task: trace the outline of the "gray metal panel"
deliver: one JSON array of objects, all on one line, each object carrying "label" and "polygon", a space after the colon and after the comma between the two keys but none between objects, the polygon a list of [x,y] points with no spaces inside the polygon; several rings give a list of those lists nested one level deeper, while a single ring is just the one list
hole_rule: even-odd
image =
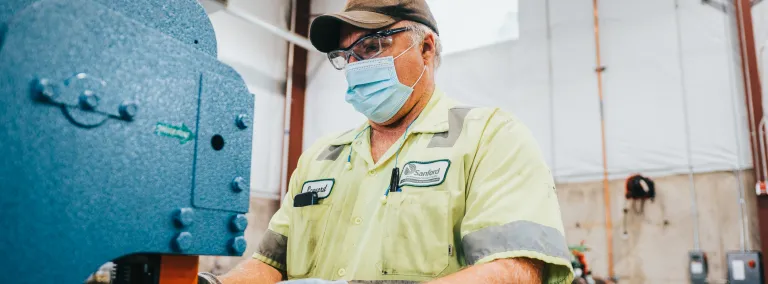
[{"label": "gray metal panel", "polygon": [[[128,18],[131,18],[150,28],[164,33],[213,57],[217,57],[217,48],[214,30],[202,6],[195,0],[96,0],[100,3]],[[37,0],[1,0],[0,5],[0,23],[4,23],[23,9],[36,2],[46,2]]]},{"label": "gray metal panel", "polygon": [[[236,114],[253,112],[253,101],[239,75],[210,55],[95,2],[86,0],[46,0],[18,11],[7,23],[0,48],[0,188],[1,223],[6,230],[0,237],[0,274],[23,276],[13,278],[15,283],[80,283],[104,262],[132,253],[145,253],[234,255],[243,253],[232,246],[233,240],[244,233],[231,224],[238,214],[193,206],[193,183],[195,172],[196,149],[210,145],[210,137],[194,139],[185,144],[176,137],[157,134],[157,125],[184,126],[196,133],[234,133]],[[63,81],[79,73],[85,73],[104,80],[106,88],[100,92],[103,102],[133,100],[138,103],[138,112],[132,121],[112,116],[115,107],[106,103],[92,112],[71,106],[67,117],[60,104],[34,99],[31,86],[36,79],[48,78],[57,91],[65,87]],[[204,163],[211,176],[230,175],[233,168],[247,180],[250,166],[250,130],[246,130],[248,138],[236,138],[226,146],[234,153],[242,153],[244,158],[232,160],[232,154],[220,154],[227,159]],[[220,78],[211,82],[220,100],[208,99],[200,104],[200,77]],[[223,197],[210,203],[247,204],[249,195],[246,191],[235,200]],[[104,119],[101,124],[88,128],[73,123],[85,117]],[[176,236],[188,232],[185,250],[174,247]],[[181,208],[190,208],[194,213],[183,218],[184,224],[175,220]],[[232,127],[219,122],[216,117],[227,117]],[[45,261],[45,269],[39,269],[40,259]],[[80,87],[66,86],[81,91]],[[200,22],[189,25],[207,25]]]},{"label": "gray metal panel", "polygon": [[[747,251],[743,252],[740,251],[736,252],[729,252],[726,254],[727,268],[727,277],[728,283],[735,284],[759,284],[763,283],[764,276],[763,276],[761,256],[760,252],[754,251]],[[755,266],[749,266],[751,261]]]},{"label": "gray metal panel", "polygon": [[[237,212],[247,212],[249,203],[248,197],[250,189],[240,190],[233,189],[232,181],[237,177],[249,177],[249,167],[241,167],[245,164],[250,164],[252,136],[252,124],[244,130],[237,127],[236,122],[237,116],[241,114],[249,115],[253,114],[253,97],[241,81],[237,81],[211,73],[203,73],[202,80],[199,113],[197,158],[195,162],[194,205],[199,207]],[[216,135],[222,136],[224,143],[223,148],[216,150],[212,147],[212,138]]]}]

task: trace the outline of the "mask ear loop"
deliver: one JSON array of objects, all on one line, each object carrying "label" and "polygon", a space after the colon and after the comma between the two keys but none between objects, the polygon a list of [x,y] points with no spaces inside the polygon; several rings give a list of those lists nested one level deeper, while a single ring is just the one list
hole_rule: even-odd
[{"label": "mask ear loop", "polygon": [[393,61],[400,57],[416,45],[416,43],[414,43],[405,50],[398,55],[393,58]]},{"label": "mask ear loop", "polygon": [[423,69],[420,75],[413,85],[409,87],[412,89],[416,86],[423,76],[426,70],[426,65],[424,65]]}]

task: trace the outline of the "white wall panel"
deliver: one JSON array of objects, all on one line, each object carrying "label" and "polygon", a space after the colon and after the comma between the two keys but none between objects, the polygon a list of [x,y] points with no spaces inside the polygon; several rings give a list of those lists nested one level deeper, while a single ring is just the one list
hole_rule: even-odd
[{"label": "white wall panel", "polygon": [[[598,179],[602,177],[602,165],[599,103],[597,89],[597,79],[594,71],[596,66],[592,10],[592,0],[550,0],[550,25],[552,32],[551,44],[552,48],[554,103],[554,127],[556,164],[554,172],[558,181]],[[530,127],[546,127],[544,126],[530,125]]]},{"label": "white wall panel", "polygon": [[520,35],[523,40],[503,42],[490,46],[457,53],[445,57],[442,65],[437,71],[436,76],[437,86],[449,96],[469,105],[497,107],[512,113],[529,126],[537,125],[530,128],[539,143],[551,165],[551,133],[550,129],[551,117],[547,50],[543,48],[546,43],[546,27],[545,6],[543,1],[522,1],[520,9],[527,12],[520,15],[521,28]]},{"label": "white wall panel", "polygon": [[604,73],[604,94],[608,164],[611,172],[631,173],[639,169],[651,169],[662,168],[685,169],[687,164],[685,145],[685,129],[683,112],[681,78],[679,63],[674,1],[664,0],[647,0],[645,1],[600,1],[600,21],[601,49],[603,64],[608,69]]},{"label": "white wall panel", "polygon": [[[283,132],[282,128],[286,64],[286,42],[267,31],[228,14],[222,10],[218,10],[209,15],[216,33],[219,59],[234,68],[243,78],[254,97],[253,132],[253,145],[251,165],[251,189],[254,196],[271,197],[279,197],[280,183],[280,173]],[[289,10],[288,1],[244,1],[231,0],[230,5],[275,25],[286,28],[286,16]]]}]

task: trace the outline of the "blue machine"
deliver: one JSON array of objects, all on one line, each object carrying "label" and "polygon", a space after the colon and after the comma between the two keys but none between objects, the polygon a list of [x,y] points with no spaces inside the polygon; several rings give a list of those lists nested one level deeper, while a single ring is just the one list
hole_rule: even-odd
[{"label": "blue machine", "polygon": [[253,97],[236,71],[216,60],[216,41],[212,26],[202,7],[194,0],[1,0],[0,6],[0,221],[3,231],[0,235],[0,273],[13,283],[81,283],[103,263],[129,255],[181,254],[186,255],[242,255],[246,247],[243,235],[247,222],[244,215],[248,210],[252,128]]}]

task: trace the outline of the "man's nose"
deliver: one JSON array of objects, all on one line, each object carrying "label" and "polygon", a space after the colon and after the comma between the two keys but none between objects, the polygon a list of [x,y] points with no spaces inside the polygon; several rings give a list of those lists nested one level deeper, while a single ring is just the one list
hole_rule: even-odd
[{"label": "man's nose", "polygon": [[355,56],[350,56],[349,60],[348,58],[348,63],[353,63],[359,61]]}]

